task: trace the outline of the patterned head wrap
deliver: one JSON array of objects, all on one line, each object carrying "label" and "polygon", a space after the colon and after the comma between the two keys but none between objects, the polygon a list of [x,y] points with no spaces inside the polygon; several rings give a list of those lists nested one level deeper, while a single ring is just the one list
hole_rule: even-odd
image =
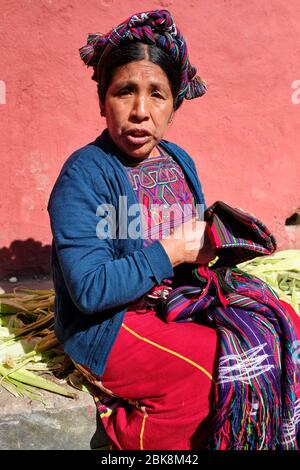
[{"label": "patterned head wrap", "polygon": [[171,14],[168,10],[153,10],[151,11],[138,13],[131,16],[118,26],[106,34],[99,33],[89,34],[87,44],[79,49],[81,58],[85,64],[94,68],[94,72],[92,79],[98,82],[101,75],[101,70],[109,53],[126,42],[134,41],[143,42],[150,45],[154,44],[162,49],[170,55],[178,66],[180,75],[180,88],[176,100],[176,109],[185,97],[188,100],[201,96],[206,92],[207,86],[206,82],[196,75],[197,69],[191,65],[189,61],[186,43],[181,33],[175,24]]}]

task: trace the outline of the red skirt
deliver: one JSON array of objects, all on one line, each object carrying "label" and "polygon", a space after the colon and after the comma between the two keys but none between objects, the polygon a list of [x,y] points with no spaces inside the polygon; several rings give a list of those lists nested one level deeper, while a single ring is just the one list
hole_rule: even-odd
[{"label": "red skirt", "polygon": [[[210,424],[212,416],[211,407],[213,396],[215,372],[215,362],[218,340],[216,330],[194,322],[166,323],[161,319],[154,309],[146,308],[141,304],[134,304],[135,308],[126,312],[122,325],[109,357],[103,376],[92,375],[84,366],[76,365],[99,390],[95,397],[100,416],[110,443],[110,450],[179,450],[204,449],[208,443]],[[293,320],[300,334],[300,320],[293,308],[285,302],[281,301]]]}]

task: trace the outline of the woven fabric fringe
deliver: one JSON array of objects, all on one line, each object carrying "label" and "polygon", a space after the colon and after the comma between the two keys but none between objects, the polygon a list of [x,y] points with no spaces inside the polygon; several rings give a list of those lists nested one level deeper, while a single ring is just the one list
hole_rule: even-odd
[{"label": "woven fabric fringe", "polygon": [[193,270],[196,285],[175,288],[169,294],[163,305],[161,313],[166,322],[175,321],[192,321],[204,323],[218,330],[220,343],[215,386],[215,402],[213,426],[211,431],[210,448],[218,450],[299,449],[299,397],[300,372],[299,363],[295,359],[295,347],[297,340],[293,326],[275,292],[263,281],[236,268],[224,268],[210,269],[205,265]]}]

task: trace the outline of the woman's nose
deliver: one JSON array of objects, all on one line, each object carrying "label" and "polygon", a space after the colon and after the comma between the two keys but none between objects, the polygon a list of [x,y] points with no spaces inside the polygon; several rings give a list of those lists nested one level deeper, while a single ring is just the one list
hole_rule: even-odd
[{"label": "woman's nose", "polygon": [[146,98],[141,96],[137,96],[134,102],[132,110],[132,115],[136,118],[140,120],[142,120],[148,117],[149,115],[149,109],[148,104]]}]

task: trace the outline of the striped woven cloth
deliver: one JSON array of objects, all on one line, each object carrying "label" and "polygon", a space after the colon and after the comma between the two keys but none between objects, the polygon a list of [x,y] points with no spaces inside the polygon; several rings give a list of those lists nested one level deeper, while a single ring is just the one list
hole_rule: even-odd
[{"label": "striped woven cloth", "polygon": [[205,211],[204,217],[210,227],[210,231],[214,242],[218,250],[218,262],[213,266],[217,267],[232,266],[260,255],[270,255],[276,250],[277,246],[275,238],[265,224],[252,215],[245,212],[240,209],[232,207],[221,201],[217,201]]},{"label": "striped woven cloth", "polygon": [[87,66],[92,66],[94,70],[92,79],[100,83],[103,66],[108,55],[114,50],[120,47],[126,43],[138,42],[142,42],[149,45],[155,45],[163,50],[172,57],[175,63],[178,67],[178,73],[180,80],[180,88],[176,100],[176,109],[180,105],[184,98],[190,100],[201,96],[205,94],[207,89],[207,84],[197,73],[196,67],[190,63],[188,53],[186,42],[182,34],[169,11],[157,9],[138,13],[132,15],[107,33],[93,33],[88,35],[87,44],[83,46],[79,49],[81,58]]},{"label": "striped woven cloth", "polygon": [[203,323],[217,329],[220,344],[215,375],[215,396],[213,412],[214,416],[210,444],[210,449],[250,449],[300,449],[300,361],[296,353],[300,343],[290,318],[280,302],[276,293],[263,281],[242,271],[234,266],[238,263],[260,255],[272,254],[276,248],[276,241],[264,224],[251,215],[218,201],[206,210],[205,216],[218,249],[218,262],[211,267],[200,265],[192,271],[193,282],[189,285],[176,287],[169,292],[162,302],[160,313],[166,322],[176,321],[180,322],[191,321]]}]

